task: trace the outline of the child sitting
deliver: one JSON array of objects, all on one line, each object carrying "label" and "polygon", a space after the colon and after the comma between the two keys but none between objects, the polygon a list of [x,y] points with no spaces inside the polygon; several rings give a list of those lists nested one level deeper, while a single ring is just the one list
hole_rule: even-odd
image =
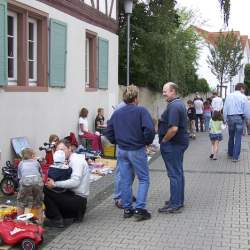
[{"label": "child sitting", "polygon": [[[61,181],[69,179],[71,177],[72,169],[66,164],[65,163],[65,155],[64,151],[60,150],[56,150],[53,156],[54,164],[49,166],[48,175],[49,178],[54,180],[55,181]],[[52,191],[59,192],[64,192],[67,190],[63,188],[54,187],[56,188],[51,189]]]},{"label": "child sitting", "polygon": [[220,111],[214,111],[211,119],[210,122],[209,129],[210,127],[209,137],[212,145],[211,146],[211,154],[209,157],[210,159],[217,160],[217,156],[219,148],[219,142],[223,139],[222,134],[223,120],[222,115]]},{"label": "child sitting", "polygon": [[41,167],[39,163],[35,158],[35,154],[33,150],[29,148],[26,148],[21,151],[22,159],[18,166],[18,177],[20,185],[17,197],[17,215],[23,215],[25,208],[36,208],[38,217],[38,223],[43,223],[43,211],[42,207],[43,197],[43,183],[41,171]]}]

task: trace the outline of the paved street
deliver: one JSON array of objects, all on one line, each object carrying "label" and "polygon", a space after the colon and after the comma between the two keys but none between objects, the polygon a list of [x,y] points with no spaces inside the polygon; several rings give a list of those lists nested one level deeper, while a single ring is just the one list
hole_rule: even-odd
[{"label": "paved street", "polygon": [[152,220],[135,223],[133,218],[123,219],[121,210],[114,207],[111,195],[94,208],[89,210],[83,224],[73,224],[60,234],[43,249],[62,249],[158,249],[192,249],[217,250],[250,249],[250,167],[249,163],[250,151],[250,137],[244,137],[242,148],[241,161],[233,164],[226,156],[226,140],[221,144],[219,159],[214,161],[208,159],[210,146],[207,134],[198,134],[197,140],[192,141],[185,157],[186,197],[185,207],[183,213],[174,215],[158,214],[157,209],[168,199],[169,191],[169,184],[161,156],[151,163],[151,182],[148,207],[152,214]]}]

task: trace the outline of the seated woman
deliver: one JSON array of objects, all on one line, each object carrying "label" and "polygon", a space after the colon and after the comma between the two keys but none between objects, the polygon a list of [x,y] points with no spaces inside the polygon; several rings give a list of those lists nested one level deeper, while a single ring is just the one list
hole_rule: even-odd
[{"label": "seated woman", "polygon": [[80,138],[88,139],[92,142],[91,143],[92,150],[101,151],[102,151],[102,146],[100,136],[98,131],[98,134],[94,134],[89,132],[87,116],[88,116],[88,111],[86,108],[82,108],[79,115],[79,134]]},{"label": "seated woman", "polygon": [[102,108],[98,108],[97,113],[97,115],[95,119],[95,130],[101,133],[101,135],[103,131],[106,127],[106,125],[104,123],[105,120],[104,115],[104,109]]},{"label": "seated woman", "polygon": [[[84,216],[86,209],[87,202],[87,198],[89,194],[89,179],[90,175],[87,163],[83,155],[74,153],[73,154],[70,142],[66,140],[61,140],[58,144],[56,150],[60,150],[64,151],[66,159],[69,161],[69,165],[72,169],[72,173],[70,179],[61,181],[55,181],[49,178],[45,184],[44,193],[45,214],[48,219],[46,225],[48,226],[61,228],[65,226],[63,220],[65,218],[73,218],[74,221],[81,222]],[[64,192],[55,192],[52,188],[62,188],[67,190]]]}]

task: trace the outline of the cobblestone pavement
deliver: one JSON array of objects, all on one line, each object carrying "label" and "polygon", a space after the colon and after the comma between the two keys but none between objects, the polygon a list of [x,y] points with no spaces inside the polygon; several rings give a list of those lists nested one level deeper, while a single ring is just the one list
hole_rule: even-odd
[{"label": "cobblestone pavement", "polygon": [[233,164],[226,156],[226,138],[221,145],[219,159],[215,161],[208,159],[210,146],[207,134],[203,133],[198,135],[196,140],[192,141],[184,160],[186,183],[185,207],[182,214],[158,214],[157,210],[169,197],[169,183],[161,156],[151,163],[151,181],[148,204],[148,208],[152,213],[152,219],[147,221],[135,222],[133,218],[127,219],[122,219],[122,211],[114,207],[111,195],[94,208],[89,210],[83,223],[70,226],[42,249],[60,249],[110,249],[174,249],[178,250],[183,249],[221,250],[250,249],[250,167],[249,163],[250,137],[244,137],[242,148],[241,161]]}]

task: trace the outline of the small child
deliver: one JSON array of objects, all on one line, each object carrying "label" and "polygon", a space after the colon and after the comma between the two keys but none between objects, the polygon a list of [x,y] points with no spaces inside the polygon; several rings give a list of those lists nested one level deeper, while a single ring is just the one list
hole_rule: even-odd
[{"label": "small child", "polygon": [[47,164],[49,165],[53,164],[53,155],[56,147],[59,141],[59,137],[57,135],[53,134],[52,133],[49,137],[49,145],[50,143],[52,147],[47,150],[46,151],[45,159]]},{"label": "small child", "polygon": [[[65,154],[63,150],[56,150],[53,156],[54,164],[49,166],[48,175],[49,178],[54,180],[55,181],[61,181],[69,179],[71,177],[72,169],[66,164],[65,163]],[[62,188],[54,187],[56,188],[51,189],[52,191],[60,193],[66,191],[66,189]]]},{"label": "small child", "polygon": [[39,163],[35,158],[35,154],[33,150],[29,148],[26,148],[21,151],[22,159],[18,166],[18,177],[20,185],[17,197],[17,215],[20,215],[24,213],[25,208],[36,208],[38,216],[38,223],[43,224],[43,210],[42,206],[43,200],[43,181],[41,171],[41,167]]},{"label": "small child", "polygon": [[211,143],[211,154],[209,157],[210,159],[217,160],[217,156],[219,148],[219,142],[222,141],[223,137],[222,136],[222,132],[223,120],[222,115],[220,111],[214,111],[212,117],[211,121],[210,119],[209,130],[210,128],[209,136]]},{"label": "small child", "polygon": [[187,112],[188,120],[189,136],[194,139],[195,139],[195,117],[196,115],[192,100],[188,100],[187,102],[188,106]]}]

